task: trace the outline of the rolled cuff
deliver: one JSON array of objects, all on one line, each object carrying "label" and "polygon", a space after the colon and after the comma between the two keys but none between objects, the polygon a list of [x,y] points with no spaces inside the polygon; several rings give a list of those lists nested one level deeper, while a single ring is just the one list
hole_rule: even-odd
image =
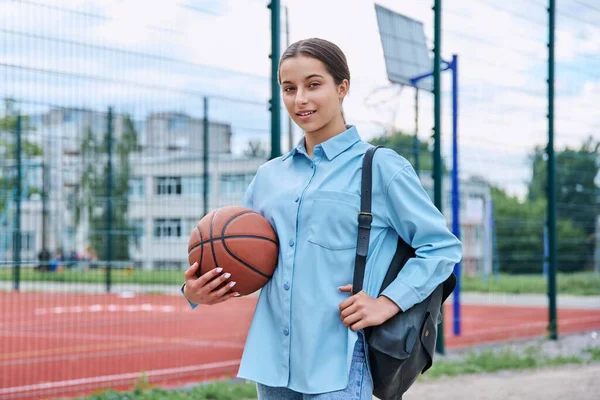
[{"label": "rolled cuff", "polygon": [[184,283],[181,288],[181,292],[184,297],[188,302],[191,308],[194,309],[198,306],[198,304],[191,302],[185,295],[184,289],[185,285],[185,283]]},{"label": "rolled cuff", "polygon": [[389,284],[389,285],[380,295],[385,296],[394,302],[402,311],[406,311],[415,305],[423,300],[418,294],[415,289],[403,282],[398,279],[396,279]]}]

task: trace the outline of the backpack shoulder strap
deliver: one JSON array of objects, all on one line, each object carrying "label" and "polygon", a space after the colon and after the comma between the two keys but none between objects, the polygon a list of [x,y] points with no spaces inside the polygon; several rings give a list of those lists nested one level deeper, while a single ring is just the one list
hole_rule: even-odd
[{"label": "backpack shoulder strap", "polygon": [[361,204],[360,211],[358,215],[358,231],[357,246],[355,262],[353,282],[353,295],[362,290],[369,244],[371,226],[373,218],[371,211],[372,197],[372,163],[375,151],[384,146],[375,146],[368,149],[363,159],[361,183]]}]

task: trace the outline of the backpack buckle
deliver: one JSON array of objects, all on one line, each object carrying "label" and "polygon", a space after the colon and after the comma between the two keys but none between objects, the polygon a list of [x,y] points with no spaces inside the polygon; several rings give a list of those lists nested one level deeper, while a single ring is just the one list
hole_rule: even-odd
[{"label": "backpack buckle", "polygon": [[372,223],[373,217],[372,213],[364,212],[359,212],[358,217],[358,224],[359,228],[364,229],[371,229],[371,225]]}]

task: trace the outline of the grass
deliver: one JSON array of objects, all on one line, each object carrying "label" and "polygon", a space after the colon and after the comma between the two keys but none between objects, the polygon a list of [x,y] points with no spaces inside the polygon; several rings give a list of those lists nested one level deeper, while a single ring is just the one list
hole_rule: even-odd
[{"label": "grass", "polygon": [[586,349],[586,352],[589,353],[590,356],[592,361],[596,362],[600,362],[600,346],[596,346],[598,347],[594,347]]},{"label": "grass", "polygon": [[80,400],[253,400],[257,399],[256,387],[254,383],[241,383],[219,382],[196,386],[188,390],[169,390],[153,387],[142,381],[137,383],[132,391],[124,392],[119,392],[111,390],[100,392],[84,398],[80,398]]},{"label": "grass", "polygon": [[[462,292],[497,293],[520,294],[547,294],[547,284],[545,278],[540,275],[513,275],[501,274],[496,282],[492,277],[486,283],[479,277],[470,277],[464,276],[461,283]],[[21,281],[50,282],[95,283],[104,283],[106,279],[106,273],[104,269],[78,270],[65,269],[59,272],[41,272],[31,268],[21,268]],[[179,285],[183,280],[184,271],[148,271],[131,269],[114,269],[111,273],[111,279],[112,283],[167,284]],[[573,295],[600,295],[600,275],[588,272],[568,274],[557,274],[558,293]],[[12,268],[0,268],[0,281],[10,281],[14,278]]]},{"label": "grass", "polygon": [[[102,283],[106,282],[106,272],[104,268],[99,269],[79,270],[64,269],[58,272],[46,272],[38,271],[32,268],[22,268],[20,278],[22,282],[52,282],[87,283]],[[118,283],[159,284],[176,284],[180,285],[183,281],[184,271],[166,271],[154,270],[148,271],[136,269],[115,269],[111,271],[111,283]],[[11,268],[2,268],[0,271],[0,281],[8,281],[13,280],[13,272]]]},{"label": "grass", "polygon": [[[497,281],[490,277],[487,282],[483,282],[482,277],[463,277],[461,283],[461,289],[465,292],[496,293],[523,294],[547,294],[547,280],[541,275],[515,275],[501,274]],[[600,295],[600,275],[589,272],[582,272],[578,273],[566,274],[561,273],[557,274],[557,291],[559,294],[580,295],[584,296],[591,295]]]},{"label": "grass", "polygon": [[588,361],[582,357],[578,356],[568,356],[549,357],[541,355],[539,348],[531,347],[522,352],[518,352],[508,349],[495,352],[491,350],[468,354],[464,357],[457,361],[451,361],[441,360],[435,361],[431,369],[425,373],[424,377],[428,379],[441,377],[480,373],[489,373],[508,370],[515,370],[536,369],[545,367],[587,363]]},{"label": "grass", "polygon": [[[489,350],[478,352],[471,352],[456,360],[436,360],[431,369],[419,378],[425,380],[469,374],[488,373],[510,370],[524,370],[566,365],[579,365],[591,362],[600,362],[600,346],[589,348],[584,351],[587,356],[566,356],[550,357],[542,355],[539,347],[533,346],[519,352],[508,349],[497,351]],[[110,390],[97,393],[79,400],[189,400],[193,399],[204,400],[255,400],[257,397],[255,384],[251,382],[240,383],[224,382],[217,382],[204,385],[200,385],[188,390],[168,390],[152,387],[142,376],[131,392],[118,392]]]}]

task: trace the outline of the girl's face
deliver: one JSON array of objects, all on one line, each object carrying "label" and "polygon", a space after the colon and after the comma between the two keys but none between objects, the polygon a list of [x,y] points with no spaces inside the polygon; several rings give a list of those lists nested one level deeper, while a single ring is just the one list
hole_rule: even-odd
[{"label": "girl's face", "polygon": [[343,120],[341,112],[341,102],[347,92],[349,83],[346,79],[338,86],[335,82],[333,76],[328,72],[325,66],[320,60],[310,57],[302,55],[285,59],[280,66],[281,87],[283,92],[283,100],[286,108],[293,121],[306,133],[316,132],[329,125],[341,123],[343,127]]}]

